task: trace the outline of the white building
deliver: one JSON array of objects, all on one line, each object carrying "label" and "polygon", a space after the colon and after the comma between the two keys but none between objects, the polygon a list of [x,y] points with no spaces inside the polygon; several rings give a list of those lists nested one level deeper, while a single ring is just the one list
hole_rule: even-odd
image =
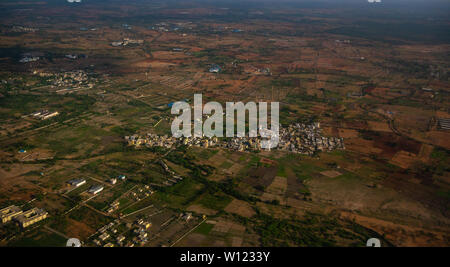
[{"label": "white building", "polygon": [[106,233],[101,234],[99,237],[99,239],[103,241],[107,240],[110,236],[109,234],[105,232]]},{"label": "white building", "polygon": [[71,179],[73,180],[69,180],[67,183],[72,186],[78,187],[84,184],[86,184],[86,180],[84,179]]},{"label": "white building", "polygon": [[88,192],[94,195],[99,193],[99,192],[103,191],[104,187],[100,185],[94,185],[96,186],[92,186],[89,190]]}]

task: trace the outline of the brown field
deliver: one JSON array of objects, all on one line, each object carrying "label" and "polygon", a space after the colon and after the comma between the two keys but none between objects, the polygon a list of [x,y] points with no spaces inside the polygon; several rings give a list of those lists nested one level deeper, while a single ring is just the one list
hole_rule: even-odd
[{"label": "brown field", "polygon": [[340,128],[339,130],[338,128],[338,133],[340,137],[348,139],[349,138],[357,138],[359,136],[359,132],[357,130],[349,129]]},{"label": "brown field", "polygon": [[446,148],[446,149],[450,149],[450,133],[447,131],[431,131],[426,134],[426,135],[429,141],[431,141],[432,144]]},{"label": "brown field", "polygon": [[343,174],[339,173],[341,172],[331,170],[325,171],[324,171],[319,174],[321,174],[330,178],[334,178],[339,176]]},{"label": "brown field", "polygon": [[68,219],[68,226],[65,230],[66,235],[69,236],[81,239],[85,239],[95,232],[95,229],[92,228],[83,223],[70,219]]},{"label": "brown field", "polygon": [[396,246],[406,247],[427,246],[434,246],[439,247],[448,245],[449,232],[431,231],[422,228],[396,224],[391,222],[345,212],[341,213],[342,218],[354,221],[363,226],[380,233],[384,233],[387,239]]},{"label": "brown field", "polygon": [[414,165],[417,161],[418,159],[416,154],[414,154],[404,151],[399,151],[391,158],[390,163],[391,163],[405,169],[407,169]]},{"label": "brown field", "polygon": [[369,129],[373,131],[384,132],[392,132],[388,124],[385,122],[367,121]]},{"label": "brown field", "polygon": [[[450,46],[447,39],[431,30],[422,32],[414,27],[403,32],[392,26],[392,34],[377,26],[420,24],[433,30],[445,27],[446,9],[434,11],[433,15],[411,17],[402,10],[382,13],[376,9],[367,18],[365,9],[308,7],[296,2],[289,7],[281,3],[276,6],[248,3],[232,8],[229,3],[209,3],[203,6],[186,2],[172,6],[161,3],[112,3],[106,8],[98,1],[74,5],[61,5],[50,2],[1,2],[0,6],[7,15],[0,18],[0,202],[0,208],[12,204],[41,207],[50,213],[50,221],[68,218],[65,229],[53,228],[93,246],[89,236],[117,217],[104,216],[101,204],[116,198],[123,192],[106,182],[109,178],[124,174],[133,186],[149,186],[158,193],[128,207],[130,213],[137,207],[149,208],[118,221],[133,222],[142,216],[153,223],[146,246],[168,246],[201,222],[201,215],[208,215],[206,223],[215,224],[207,235],[194,230],[175,246],[260,246],[263,240],[269,245],[281,241],[258,234],[263,215],[286,220],[300,219],[310,212],[341,220],[352,221],[383,236],[395,246],[450,246],[449,169],[450,132],[437,128],[437,118],[450,118],[448,57]],[[220,148],[164,148],[127,146],[123,136],[154,134],[170,135],[171,111],[167,104],[184,99],[192,100],[194,93],[202,93],[204,101],[230,102],[235,101],[279,101],[282,125],[298,122],[321,122],[324,137],[343,137],[346,149],[315,153],[311,156],[282,151],[238,152]],[[199,203],[206,194],[233,200],[221,211],[204,207]],[[29,114],[43,109],[57,110],[61,115],[49,120],[34,120]],[[162,159],[184,182],[161,186],[170,176],[158,163]],[[104,184],[106,189],[87,204],[82,202],[93,196],[85,192],[92,184]],[[70,193],[66,181],[75,178],[86,178],[88,185]],[[126,38],[143,40],[143,43],[113,47],[111,43]],[[27,53],[39,56],[39,61],[24,63],[19,61]],[[70,77],[72,71],[81,71],[88,81],[84,83]],[[179,216],[188,211],[194,214],[188,223]],[[210,73],[209,69],[215,63],[223,69],[218,73]],[[0,227],[0,241],[5,238],[5,227]],[[37,30],[16,30],[17,26],[29,27]],[[337,245],[351,245],[337,238]],[[27,148],[27,153],[17,153],[21,148]],[[293,240],[286,240],[286,244],[297,245]]]},{"label": "brown field", "polygon": [[214,226],[212,230],[220,233],[225,233],[236,235],[242,235],[245,230],[245,226],[243,226],[233,222],[224,220],[219,220]]},{"label": "brown field", "polygon": [[256,214],[255,213],[255,212],[248,203],[240,200],[234,199],[226,206],[224,210],[227,212],[232,213],[234,213],[244,217],[251,217]]},{"label": "brown field", "polygon": [[258,169],[254,169],[250,170],[250,176],[244,179],[244,182],[250,185],[255,186],[262,185],[260,186],[266,187],[272,184],[272,183],[275,178],[276,173],[278,168],[274,167],[267,167],[269,168],[263,167],[259,167]]},{"label": "brown field", "polygon": [[176,65],[176,64],[169,62],[153,60],[146,60],[138,62],[137,62],[133,65],[140,68],[150,68],[148,67],[155,68],[168,68],[168,67]]},{"label": "brown field", "polygon": [[217,214],[218,211],[204,207],[200,205],[195,204],[188,207],[187,208],[188,211],[190,211],[194,212],[198,214],[213,215]]}]

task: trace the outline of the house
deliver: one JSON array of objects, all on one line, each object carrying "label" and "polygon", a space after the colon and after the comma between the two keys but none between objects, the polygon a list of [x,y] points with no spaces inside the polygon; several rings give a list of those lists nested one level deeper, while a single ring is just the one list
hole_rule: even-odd
[{"label": "house", "polygon": [[221,70],[220,66],[219,66],[215,64],[211,65],[211,66],[209,70],[210,73],[219,73]]},{"label": "house", "polygon": [[39,119],[44,120],[51,118],[55,116],[59,115],[59,112],[51,112],[47,110],[43,110],[41,111],[35,112],[30,115],[32,116]]},{"label": "house", "polygon": [[141,240],[146,238],[148,235],[148,233],[144,232],[140,232],[139,237]]},{"label": "house", "polygon": [[64,56],[67,58],[72,59],[76,59],[79,57],[76,55],[72,54],[68,54]]},{"label": "house", "polygon": [[112,178],[108,181],[113,185],[115,185],[117,183],[117,179],[116,178]]},{"label": "house", "polygon": [[89,190],[88,192],[94,195],[99,193],[99,192],[103,191],[104,187],[100,185],[94,185],[96,186],[92,186]]},{"label": "house", "polygon": [[59,112],[47,112],[43,114],[42,113],[41,118],[43,120],[45,120],[56,116],[59,115]]},{"label": "house", "polygon": [[20,63],[34,62],[39,60],[40,59],[39,57],[31,56],[26,56],[19,60]]},{"label": "house", "polygon": [[144,42],[144,40],[140,39],[135,40],[137,39],[124,38],[123,43],[124,47],[125,46],[129,44],[143,44]]},{"label": "house", "polygon": [[100,240],[104,241],[110,237],[110,235],[109,234],[105,232],[106,233],[101,234],[99,237]]},{"label": "house", "polygon": [[181,218],[186,221],[189,221],[192,217],[192,213],[186,213],[181,215],[183,216]]},{"label": "house", "polygon": [[123,235],[119,235],[121,236],[118,236],[116,240],[118,241],[116,242],[121,242],[125,240],[125,237]]},{"label": "house", "polygon": [[133,27],[127,24],[122,24],[122,27],[127,30],[131,30],[132,28]]},{"label": "house", "polygon": [[111,46],[116,47],[124,45],[123,44],[123,42],[121,41],[115,41],[117,42],[113,42],[112,41]]},{"label": "house", "polygon": [[124,181],[126,178],[126,176],[124,175],[120,175],[119,174],[118,179]]},{"label": "house", "polygon": [[442,118],[438,119],[438,124],[440,128],[441,129],[446,130],[450,130],[450,118]]},{"label": "house", "polygon": [[74,179],[67,181],[67,185],[68,184],[72,186],[78,187],[84,184],[86,184],[86,180],[84,179]]},{"label": "house", "polygon": [[139,225],[143,226],[144,229],[149,229],[152,225],[152,223],[145,221],[144,221]]}]

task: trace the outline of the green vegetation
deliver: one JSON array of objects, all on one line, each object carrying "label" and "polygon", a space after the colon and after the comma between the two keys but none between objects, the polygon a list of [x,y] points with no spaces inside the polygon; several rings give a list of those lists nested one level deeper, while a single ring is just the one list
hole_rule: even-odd
[{"label": "green vegetation", "polygon": [[437,192],[438,196],[439,196],[445,199],[450,200],[450,190],[446,190],[448,191],[439,191]]},{"label": "green vegetation", "polygon": [[214,195],[208,194],[202,196],[198,203],[207,208],[209,208],[215,210],[221,210],[227,206],[231,201],[232,199],[228,196],[221,194],[216,194]]},{"label": "green vegetation", "polygon": [[17,240],[15,240],[9,243],[8,246],[13,247],[64,247],[67,241],[66,239],[54,233],[50,233],[44,232],[40,230],[37,230]]},{"label": "green vegetation", "polygon": [[203,192],[204,186],[198,182],[192,179],[185,179],[170,187],[164,187],[160,188],[158,192],[155,193],[155,199],[165,203],[168,203],[175,207],[182,207],[188,205],[199,197]]},{"label": "green vegetation", "polygon": [[205,234],[203,235],[208,235],[211,230],[212,230],[214,226],[213,224],[204,223],[200,225],[195,231],[196,233]]},{"label": "green vegetation", "polygon": [[147,207],[148,207],[154,203],[154,201],[151,197],[147,197],[143,199],[130,205],[131,206],[127,206],[123,209],[119,211],[125,215],[131,213]]},{"label": "green vegetation", "polygon": [[287,177],[286,170],[286,169],[285,165],[280,163],[278,166],[277,175],[277,176],[286,177]]},{"label": "green vegetation", "polygon": [[[60,22],[59,16],[50,16],[48,22],[35,33],[13,23],[23,19],[22,25],[37,25],[34,20],[52,11],[54,0],[46,5],[32,5],[34,15],[11,18],[1,27],[2,41],[0,56],[4,69],[0,74],[0,170],[2,186],[0,196],[1,207],[16,203],[24,210],[40,206],[49,212],[49,219],[25,230],[12,223],[0,227],[0,240],[14,246],[50,246],[60,243],[60,238],[41,226],[46,225],[67,235],[92,233],[117,218],[154,205],[161,212],[148,218],[160,233],[150,231],[149,246],[161,245],[163,240],[171,242],[185,231],[172,223],[159,227],[167,214],[180,214],[194,205],[209,209],[214,220],[236,222],[246,226],[243,245],[284,246],[326,246],[347,245],[362,246],[368,237],[378,237],[375,233],[338,215],[342,210],[390,222],[409,222],[425,226],[423,233],[415,232],[415,241],[433,242],[447,237],[437,232],[433,239],[430,233],[445,217],[450,197],[447,178],[450,171],[450,151],[437,146],[445,146],[445,132],[434,128],[435,117],[445,117],[449,110],[448,75],[448,17],[445,9],[415,12],[372,8],[368,17],[360,8],[336,8],[329,3],[295,4],[274,8],[240,4],[238,8],[223,9],[224,4],[196,10],[195,4],[183,5],[181,13],[155,3],[124,11],[122,5],[111,4],[106,11],[95,12],[101,5],[92,5],[92,15],[83,19],[83,27],[100,27],[97,32]],[[208,101],[280,101],[280,124],[322,122],[323,135],[345,137],[347,151],[317,152],[310,156],[280,151],[253,151],[239,152],[220,148],[128,146],[123,137],[151,133],[170,136],[172,115],[169,103],[183,99],[192,99],[194,93],[204,93],[204,104]],[[110,186],[81,206],[90,196],[85,192],[89,187],[121,174],[126,175],[126,181]],[[235,244],[237,228],[227,233],[212,233],[220,239],[204,238],[200,244]],[[121,220],[118,235],[135,236],[125,223],[154,213],[150,209]],[[113,47],[107,43],[127,37],[145,39],[144,43]],[[40,121],[29,114],[40,110],[59,111],[59,116]],[[86,178],[88,183],[67,193],[66,181],[75,178]],[[224,209],[233,200],[245,202],[236,212],[250,217],[239,216]],[[370,208],[375,203],[391,204],[396,209],[385,209],[383,216]],[[195,232],[206,235],[211,234],[214,224],[203,223]],[[103,212],[116,200],[120,203],[119,210],[109,216]],[[18,61],[29,53],[39,55],[39,61],[26,63]],[[391,231],[393,240],[410,240],[405,232]],[[415,209],[410,217],[411,209],[424,202],[434,216],[428,216],[423,209]],[[2,5],[5,14],[15,14],[16,5]],[[145,185],[155,193],[142,190],[124,195],[134,185],[138,190]],[[223,69],[217,74],[209,73],[208,68],[216,63]],[[116,21],[118,17],[134,26],[128,31]],[[393,133],[385,126],[388,118],[396,122]],[[164,169],[160,161],[164,161],[182,180]],[[200,221],[196,214],[191,222],[183,224],[187,228]],[[430,158],[425,158],[431,146],[435,146]],[[24,0],[23,9],[27,11],[30,0]],[[65,55],[77,53],[78,58],[70,59]],[[80,75],[66,71],[81,69]],[[64,7],[65,13],[79,10]],[[351,198],[351,192],[365,193]],[[178,16],[195,20],[192,24]]]},{"label": "green vegetation", "polygon": [[70,213],[69,214],[69,218],[83,223],[94,229],[97,229],[111,221],[111,218],[105,216],[87,207],[82,206],[74,210]]},{"label": "green vegetation", "polygon": [[362,38],[390,43],[394,43],[398,44],[404,42],[399,40],[417,41],[424,43],[447,43],[450,41],[448,35],[445,34],[448,28],[442,25],[429,23],[425,24],[398,22],[394,22],[384,23],[372,21],[360,21],[354,26],[345,26],[332,29],[328,31],[330,33],[343,35]]},{"label": "green vegetation", "polygon": [[379,235],[354,223],[346,223],[337,221],[334,217],[311,213],[307,213],[302,220],[298,220],[276,219],[266,214],[258,213],[256,220],[255,231],[260,235],[260,239],[263,246],[280,246],[323,247],[336,246],[338,241],[337,237],[343,239],[347,239],[347,242],[351,242],[353,246],[364,246],[368,238],[375,237],[379,237]]},{"label": "green vegetation", "polygon": [[226,169],[230,168],[233,164],[232,162],[226,160],[218,167],[221,169]]}]

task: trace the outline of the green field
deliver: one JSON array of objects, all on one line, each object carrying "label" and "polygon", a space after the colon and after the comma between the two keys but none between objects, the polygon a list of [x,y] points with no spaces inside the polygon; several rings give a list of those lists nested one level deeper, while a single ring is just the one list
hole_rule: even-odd
[{"label": "green field", "polygon": [[39,230],[37,230],[19,239],[15,240],[8,244],[8,246],[13,247],[65,247],[67,240],[64,238],[54,233],[49,233]]}]

